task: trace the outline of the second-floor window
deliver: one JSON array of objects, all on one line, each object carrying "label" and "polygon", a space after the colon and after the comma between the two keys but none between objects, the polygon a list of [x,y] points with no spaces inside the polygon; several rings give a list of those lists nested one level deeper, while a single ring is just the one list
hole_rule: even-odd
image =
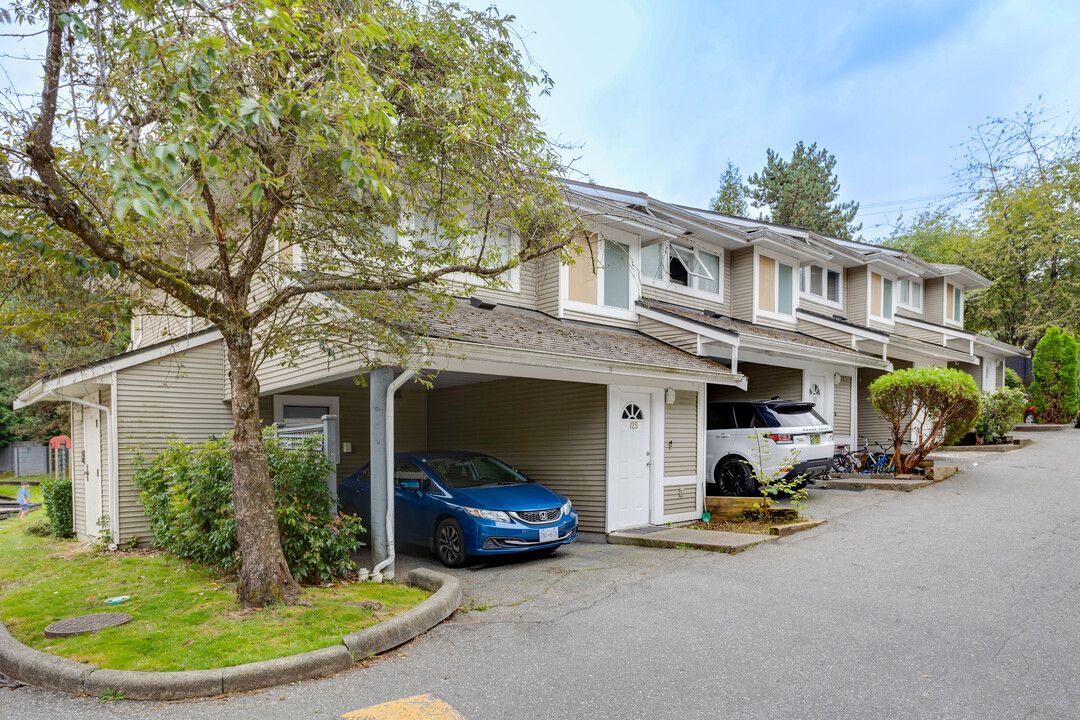
[{"label": "second-floor window", "polygon": [[721,290],[720,280],[722,263],[720,255],[678,243],[664,241],[643,247],[641,253],[641,275],[644,280],[658,280],[712,294],[719,294]]},{"label": "second-floor window", "polygon": [[898,288],[899,292],[898,303],[901,306],[916,311],[921,311],[922,307],[922,287],[921,282],[909,279],[905,279],[898,282]]},{"label": "second-floor window", "polygon": [[877,273],[870,273],[870,316],[892,322],[894,309],[894,281]]},{"label": "second-floor window", "polygon": [[800,268],[800,293],[836,304],[841,304],[841,297],[842,277],[840,272],[820,265],[811,265]]},{"label": "second-floor window", "polygon": [[758,311],[768,313],[790,316],[794,315],[794,265],[763,255],[758,255]]},{"label": "second-floor window", "polygon": [[624,309],[630,309],[630,247],[626,244],[610,240],[603,240],[602,266],[603,278],[603,305]]},{"label": "second-floor window", "polygon": [[951,284],[946,283],[946,319],[952,322],[963,325],[963,290]]}]

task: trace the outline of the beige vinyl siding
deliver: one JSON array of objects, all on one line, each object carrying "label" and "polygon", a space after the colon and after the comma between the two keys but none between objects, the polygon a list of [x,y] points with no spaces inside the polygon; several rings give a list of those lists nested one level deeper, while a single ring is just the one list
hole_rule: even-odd
[{"label": "beige vinyl siding", "polygon": [[476,296],[488,299],[500,304],[531,309],[536,309],[537,297],[537,263],[529,262],[517,268],[519,282],[517,291],[509,287],[494,287],[486,285],[477,278],[476,283],[458,282],[449,283],[449,289],[453,294],[467,297]]},{"label": "beige vinyl siding", "polygon": [[509,463],[535,480],[569,497],[578,510],[582,531],[603,532],[605,528],[606,500],[607,392],[606,386],[515,378],[430,391],[429,399],[428,443],[432,448],[469,450],[488,453]]},{"label": "beige vinyl siding", "polygon": [[925,281],[923,292],[923,307],[925,318],[928,322],[939,324],[944,324],[945,317],[944,310],[944,291],[945,282],[943,278],[933,278]]},{"label": "beige vinyl siding", "polygon": [[852,348],[852,334],[839,330],[821,325],[805,319],[800,318],[797,322],[797,331],[809,336],[835,343],[846,348]]},{"label": "beige vinyl siding", "polygon": [[118,371],[118,414],[120,542],[126,542],[134,535],[146,540],[149,532],[137,490],[132,481],[135,461],[139,454],[149,460],[172,438],[187,443],[203,442],[213,435],[220,435],[232,431],[231,405],[221,401],[225,382],[222,363],[223,344],[219,341],[197,347],[183,353]]},{"label": "beige vinyl siding", "polygon": [[675,403],[665,406],[664,441],[664,477],[688,476],[697,474],[698,439],[702,433],[698,433],[698,412],[697,403],[698,393],[690,391],[677,391]]},{"label": "beige vinyl siding", "polygon": [[698,351],[698,337],[697,333],[679,328],[650,318],[639,317],[638,329],[645,334],[696,355]]},{"label": "beige vinyl siding", "polygon": [[871,317],[881,317],[882,313],[882,291],[883,279],[880,274],[871,272],[870,277],[869,300]]},{"label": "beige vinyl siding", "polygon": [[864,267],[848,268],[845,272],[845,294],[847,298],[847,317],[851,322],[862,325],[866,325],[868,320],[867,293],[867,269]]},{"label": "beige vinyl siding", "polygon": [[833,427],[834,435],[843,436],[851,436],[851,388],[852,379],[848,376],[841,376],[840,382],[834,386],[834,414]]},{"label": "beige vinyl siding", "polygon": [[982,366],[970,363],[959,362],[954,367],[962,370],[970,376],[971,376],[979,390],[987,390],[983,386],[982,378],[983,376]]},{"label": "beige vinyl siding", "polygon": [[[109,413],[100,412],[100,430],[99,434],[100,450],[101,496],[101,513],[103,517],[111,515],[111,490],[110,471],[111,463],[109,443],[109,429],[108,429],[110,414],[115,406],[111,397],[110,390],[107,386],[100,391],[98,403],[109,409]],[[121,521],[124,514],[121,506]],[[123,496],[123,488],[121,487],[121,499]],[[114,538],[117,543],[121,539]],[[121,481],[124,476],[121,471]]]},{"label": "beige vinyl siding", "polygon": [[802,370],[755,363],[739,363],[739,372],[748,377],[748,387],[746,392],[730,386],[709,385],[709,400],[747,400],[768,399],[776,395],[785,400],[801,400],[803,396],[802,383]]},{"label": "beige vinyl siding", "polygon": [[[878,442],[886,446],[892,442],[891,426],[877,411],[870,401],[868,388],[871,383],[879,377],[885,374],[884,371],[859,368],[858,373],[858,391],[857,400],[858,434],[867,437],[870,443]],[[861,440],[855,438],[856,444],[861,445]],[[870,450],[877,450],[872,444]]]},{"label": "beige vinyl siding", "polygon": [[[858,373],[858,392],[857,396],[858,434],[867,437],[871,443],[877,442],[888,447],[892,442],[892,434],[891,425],[879,414],[870,401],[868,386],[880,376],[886,374],[884,371],[859,368]],[[911,362],[893,359],[893,365],[896,370],[909,368],[913,366]],[[871,445],[871,450],[877,449]]]},{"label": "beige vinyl siding", "polygon": [[912,326],[904,323],[900,323],[895,330],[898,335],[909,338],[929,342],[940,346],[944,337],[941,332],[926,329]]},{"label": "beige vinyl siding", "polygon": [[1004,358],[998,364],[995,371],[995,387],[999,388],[1004,386],[1004,369],[1005,371]]},{"label": "beige vinyl siding", "polygon": [[[340,461],[338,467],[338,477],[342,478],[363,466],[370,458],[370,392],[368,387],[360,385],[350,378],[307,387],[295,393],[295,395],[337,397],[339,402],[339,423]],[[400,397],[395,400],[395,434],[394,443],[396,452],[420,451],[428,449],[427,440],[427,393],[422,387],[407,385],[400,390]],[[264,395],[260,400],[260,411],[264,424],[271,424],[275,420],[273,412],[274,401],[272,395]],[[350,443],[350,452],[344,452],[344,443]]]},{"label": "beige vinyl siding", "polygon": [[868,327],[874,330],[891,334],[895,331],[895,325],[892,323],[884,322],[871,318],[868,323]]},{"label": "beige vinyl siding", "polygon": [[[840,315],[842,317],[846,317],[846,312],[843,306],[839,307],[829,303],[823,302],[814,296],[800,293],[798,303],[799,309],[803,309],[820,314],[828,316]],[[842,290],[841,298],[845,300],[845,296]],[[798,277],[795,281],[798,282]]]},{"label": "beige vinyl siding", "polygon": [[637,321],[631,318],[617,318],[611,317],[605,314],[602,306],[598,306],[596,313],[584,312],[566,308],[563,309],[563,319],[611,326],[629,329],[637,329]]},{"label": "beige vinyl siding", "polygon": [[753,266],[754,258],[754,248],[739,249],[732,253],[731,298],[732,316],[747,321],[752,321],[754,297],[754,270]]},{"label": "beige vinyl siding", "polygon": [[85,468],[83,462],[84,439],[83,434],[83,406],[72,403],[70,407],[70,420],[72,448],[71,462],[73,497],[73,522],[77,537],[81,540],[87,539],[85,532]]},{"label": "beige vinyl siding", "polygon": [[696,496],[697,486],[692,484],[673,485],[664,487],[664,515],[673,515],[697,511],[698,507]]},{"label": "beige vinyl siding", "polygon": [[539,311],[554,317],[558,317],[560,290],[560,268],[559,255],[546,255],[536,261],[536,306]]},{"label": "beige vinyl siding", "polygon": [[[261,394],[271,394],[297,386],[306,378],[316,379],[322,377],[350,377],[360,369],[360,359],[354,352],[341,351],[332,358],[315,343],[311,342],[305,345],[294,365],[287,364],[287,359],[281,356],[266,359],[258,371]],[[306,390],[297,392],[301,394],[310,394]]]}]

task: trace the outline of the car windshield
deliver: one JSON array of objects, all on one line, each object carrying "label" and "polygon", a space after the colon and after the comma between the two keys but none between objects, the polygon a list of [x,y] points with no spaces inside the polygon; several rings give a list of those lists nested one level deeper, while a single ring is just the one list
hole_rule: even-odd
[{"label": "car windshield", "polygon": [[806,403],[794,404],[787,406],[760,407],[759,412],[768,427],[801,427],[825,425],[825,421],[812,409],[812,405]]},{"label": "car windshield", "polygon": [[425,459],[425,463],[431,468],[442,483],[452,488],[462,489],[487,486],[523,484],[529,482],[527,478],[500,461],[488,456],[476,457],[442,457]]}]

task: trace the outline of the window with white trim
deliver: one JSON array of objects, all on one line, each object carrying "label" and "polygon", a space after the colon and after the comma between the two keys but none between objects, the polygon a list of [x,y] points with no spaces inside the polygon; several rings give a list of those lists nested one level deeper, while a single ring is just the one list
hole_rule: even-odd
[{"label": "window with white trim", "polygon": [[892,322],[895,308],[894,285],[893,280],[878,273],[870,272],[870,316],[876,318]]},{"label": "window with white trim", "polygon": [[903,279],[898,282],[898,306],[919,312],[922,310],[922,286],[920,281],[909,279]]},{"label": "window with white trim", "polygon": [[722,288],[721,283],[722,259],[720,254],[708,252],[691,246],[669,241],[662,241],[643,247],[641,251],[641,277],[647,281],[666,281],[671,284],[689,288],[705,293],[719,295]]},{"label": "window with white trim", "polygon": [[629,310],[630,306],[630,245],[605,239],[603,245],[602,269],[603,273],[603,305]]},{"label": "window with white trim", "polygon": [[956,324],[963,325],[964,302],[962,289],[949,283],[946,283],[946,319]]},{"label": "window with white trim", "polygon": [[842,301],[842,272],[820,265],[815,264],[800,267],[800,293],[815,298],[839,305]]},{"label": "window with white trim", "polygon": [[[456,239],[451,239],[439,231],[436,220],[431,213],[421,213],[415,219],[415,238],[435,249],[455,252],[462,260],[475,260],[483,255],[483,266],[493,266],[507,263],[517,253],[518,245],[512,230],[508,225],[496,223],[487,228],[479,227],[472,234]],[[513,266],[494,278],[517,290],[518,268]],[[455,274],[450,277],[457,280],[474,284],[485,280],[471,274]]]},{"label": "window with white trim", "polygon": [[769,313],[785,316],[793,316],[795,307],[795,293],[794,286],[795,270],[793,265],[765,255],[758,255],[758,312]]}]

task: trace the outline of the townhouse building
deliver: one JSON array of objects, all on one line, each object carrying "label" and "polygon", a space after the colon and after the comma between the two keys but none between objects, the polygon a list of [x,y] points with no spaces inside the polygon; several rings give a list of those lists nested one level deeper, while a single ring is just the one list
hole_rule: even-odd
[{"label": "townhouse building", "polygon": [[[367,463],[373,444],[370,419],[376,407],[390,410],[388,435],[378,442],[405,451],[462,449],[490,453],[570,498],[578,509],[582,531],[598,532],[698,518],[711,472],[705,457],[705,407],[710,399],[772,397],[815,402],[840,443],[854,443],[860,435],[887,442],[889,429],[869,404],[867,387],[876,377],[899,367],[943,366],[963,368],[985,389],[1003,384],[1004,359],[1024,351],[963,329],[965,295],[989,282],[964,267],[931,264],[902,252],[657,200],[644,194],[566,180],[566,199],[589,227],[576,244],[573,264],[550,255],[512,270],[497,289],[462,276],[453,281],[461,299],[447,318],[434,318],[425,331],[435,351],[425,359],[424,383],[404,367],[383,399],[359,381],[371,371],[345,349],[330,356],[312,346],[297,363],[265,362],[259,372],[263,421],[287,425],[337,416],[336,459],[340,478]],[[148,535],[133,478],[135,456],[152,454],[171,438],[194,443],[231,430],[226,360],[220,333],[157,315],[133,319],[133,347],[118,357],[41,381],[18,395],[16,407],[48,399],[71,405],[75,523],[79,538],[95,537],[102,516],[117,543]]]}]

